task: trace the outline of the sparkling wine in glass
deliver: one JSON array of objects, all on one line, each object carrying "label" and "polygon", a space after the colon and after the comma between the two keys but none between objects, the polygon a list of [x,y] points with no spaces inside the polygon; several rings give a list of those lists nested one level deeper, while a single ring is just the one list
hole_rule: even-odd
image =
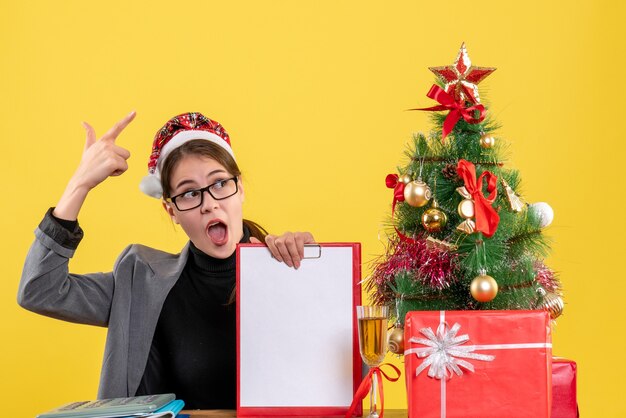
[{"label": "sparkling wine in glass", "polygon": [[[356,306],[357,312],[360,354],[364,362],[370,367],[378,366],[383,362],[387,349],[387,330],[388,306]],[[377,407],[377,393],[376,380],[373,374],[370,395],[370,411],[366,418],[378,418]]]}]

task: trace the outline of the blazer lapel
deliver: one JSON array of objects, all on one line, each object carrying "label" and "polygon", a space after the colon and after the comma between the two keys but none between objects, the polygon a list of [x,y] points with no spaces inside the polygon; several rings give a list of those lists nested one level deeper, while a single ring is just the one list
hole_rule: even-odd
[{"label": "blazer lapel", "polygon": [[133,282],[131,310],[130,315],[128,369],[128,388],[131,396],[135,394],[142,378],[156,327],[163,304],[168,294],[180,276],[188,258],[189,252],[189,242],[179,254],[175,255],[163,253],[163,257],[147,262],[152,274],[145,278],[135,278]]}]

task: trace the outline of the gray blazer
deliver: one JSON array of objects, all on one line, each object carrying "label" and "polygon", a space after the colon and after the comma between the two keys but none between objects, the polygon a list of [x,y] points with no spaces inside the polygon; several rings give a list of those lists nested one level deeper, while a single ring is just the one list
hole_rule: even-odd
[{"label": "gray blazer", "polygon": [[51,221],[46,218],[35,232],[36,238],[27,255],[18,292],[18,303],[24,308],[43,315],[72,322],[108,327],[98,397],[103,398],[134,396],[142,378],[157,322],[166,296],[179,277],[188,258],[189,244],[178,254],[170,254],[140,245],[129,245],[117,259],[112,272],[77,275],[68,272],[68,263],[76,248],[63,244],[54,230],[44,226]]}]

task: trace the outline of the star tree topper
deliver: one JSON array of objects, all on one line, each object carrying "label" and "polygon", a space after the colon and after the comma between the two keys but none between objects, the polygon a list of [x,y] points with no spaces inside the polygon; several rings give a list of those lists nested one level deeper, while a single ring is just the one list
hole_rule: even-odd
[{"label": "star tree topper", "polygon": [[477,85],[479,83],[497,69],[493,67],[477,67],[472,65],[464,43],[463,42],[460,49],[454,64],[446,66],[428,68],[445,84],[444,90],[458,100],[468,101],[474,104],[480,103]]}]

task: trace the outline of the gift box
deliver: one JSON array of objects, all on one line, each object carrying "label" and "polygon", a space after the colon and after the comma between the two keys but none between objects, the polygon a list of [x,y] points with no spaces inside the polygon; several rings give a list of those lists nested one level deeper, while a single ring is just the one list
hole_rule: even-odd
[{"label": "gift box", "polygon": [[574,361],[562,358],[554,357],[552,364],[552,413],[551,418],[575,418],[579,417],[579,413],[577,404],[576,389],[576,380],[577,366]]},{"label": "gift box", "polygon": [[407,313],[405,320],[405,363],[409,417],[418,418],[456,418],[460,417],[501,418],[549,418],[551,410],[551,381],[552,349],[550,318],[546,311],[412,311]]}]

